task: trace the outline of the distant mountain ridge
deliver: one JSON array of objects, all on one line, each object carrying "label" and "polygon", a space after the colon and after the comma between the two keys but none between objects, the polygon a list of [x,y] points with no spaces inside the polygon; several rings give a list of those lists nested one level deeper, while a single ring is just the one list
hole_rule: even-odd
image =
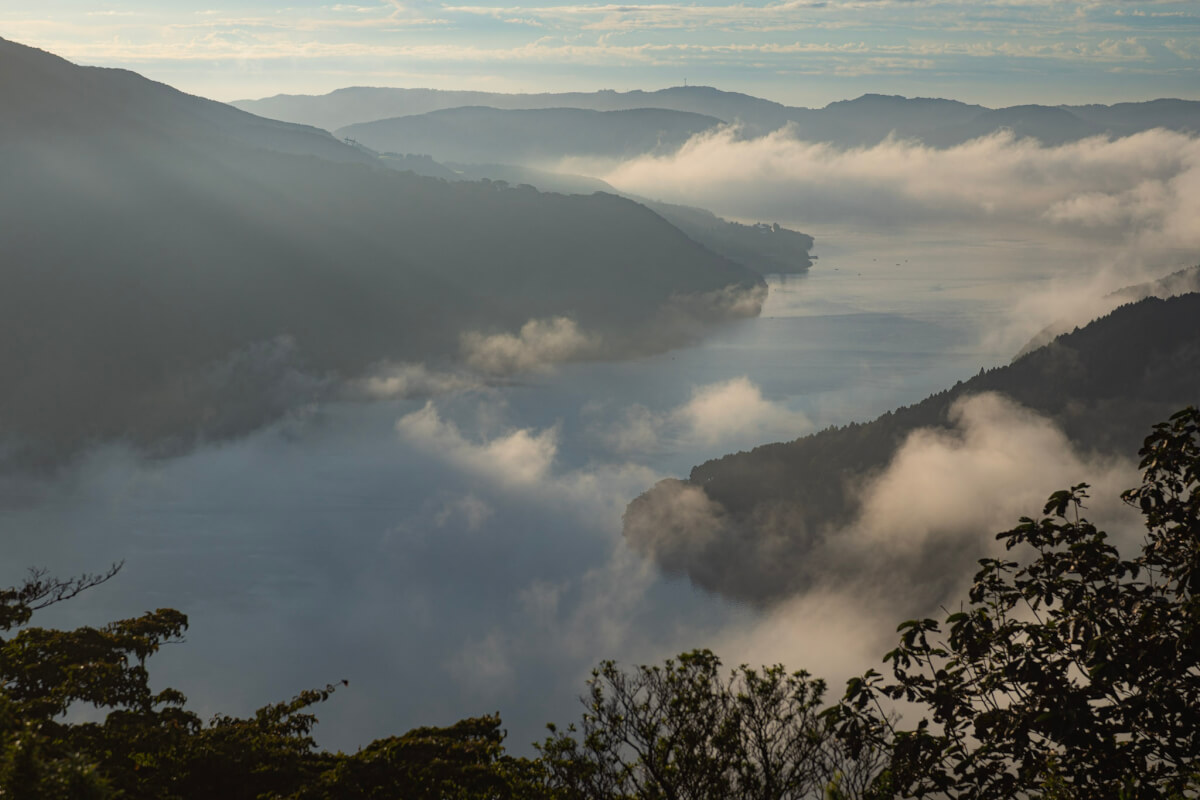
[{"label": "distant mountain ridge", "polygon": [[659,109],[601,110],[558,108],[517,111],[473,106],[439,110],[421,115],[405,116],[351,125],[335,131],[338,138],[355,140],[377,151],[427,152],[440,161],[522,163],[554,161],[570,156],[618,158],[671,153],[694,135],[724,124],[718,118],[694,113]]},{"label": "distant mountain ridge", "polygon": [[520,110],[571,108],[604,111],[654,108],[699,114],[742,125],[747,136],[759,135],[790,125],[799,138],[853,147],[874,145],[890,135],[922,141],[934,147],[947,147],[1004,129],[1054,145],[1094,135],[1124,136],[1157,127],[1192,133],[1200,131],[1200,102],[1175,99],[1108,105],[1015,106],[996,110],[953,100],[868,94],[815,109],[789,106],[748,95],[708,87],[688,86],[649,91],[540,94],[510,94],[422,89],[346,88],[321,96],[279,95],[268,99],[236,101],[233,105],[265,116],[337,130],[350,125],[401,116],[412,116],[464,106],[487,106],[495,109]]},{"label": "distant mountain ridge", "polygon": [[1004,130],[1010,131],[1016,138],[1033,138],[1048,146],[1056,146],[1086,138],[1114,132],[1101,123],[1087,121],[1061,107],[1052,107],[1033,105],[1023,105],[983,112],[960,124],[946,125],[924,133],[920,138],[927,144],[937,147],[949,147]]},{"label": "distant mountain ridge", "polygon": [[424,89],[349,87],[320,96],[298,95],[279,95],[270,98],[234,101],[231,105],[264,116],[292,121],[304,120],[331,131],[353,124],[403,116],[417,115],[445,109],[478,106],[509,110],[527,110],[569,108],[602,111],[645,109],[662,109],[712,116],[727,121],[736,118],[773,120],[777,125],[786,122],[787,106],[747,95],[704,87],[674,87],[664,90],[619,92],[612,91],[524,94]]},{"label": "distant mountain ridge", "polygon": [[[1168,299],[1148,298],[1127,305],[1004,366],[984,372],[913,405],[896,409],[870,422],[829,429],[789,442],[771,444],[715,459],[695,467],[685,481],[664,480],[629,504],[624,517],[624,535],[631,546],[655,560],[666,573],[686,576],[698,586],[731,599],[765,605],[806,590],[826,577],[809,557],[827,544],[826,538],[856,517],[861,487],[889,463],[909,434],[921,428],[949,430],[948,411],[957,399],[995,391],[1053,420],[1076,446],[1092,453],[1127,455],[1136,451],[1151,425],[1183,406],[1200,401],[1200,294],[1192,292]],[[706,525],[697,525],[696,503],[709,506]]]}]

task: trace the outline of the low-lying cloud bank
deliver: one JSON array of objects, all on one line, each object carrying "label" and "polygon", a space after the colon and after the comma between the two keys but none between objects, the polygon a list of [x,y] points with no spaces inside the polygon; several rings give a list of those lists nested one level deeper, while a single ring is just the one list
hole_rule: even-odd
[{"label": "low-lying cloud bank", "polygon": [[460,468],[501,483],[515,485],[532,484],[544,479],[556,455],[558,444],[558,432],[554,427],[539,431],[517,429],[482,443],[468,441],[453,422],[443,420],[433,402],[429,401],[421,410],[403,416],[396,422],[396,429],[403,439],[454,464]]},{"label": "low-lying cloud bank", "polygon": [[699,445],[707,448],[746,447],[777,439],[792,439],[811,431],[812,423],[805,415],[764,397],[761,388],[744,376],[694,387],[691,397],[686,403],[664,412],[655,412],[641,405],[634,405],[626,409],[620,419],[596,431],[598,439],[608,449],[619,454],[647,453],[680,444]]},{"label": "low-lying cloud bank", "polygon": [[[1072,446],[1060,430],[1047,419],[995,394],[968,397],[953,407],[953,431],[922,429],[911,434],[885,471],[861,486],[862,507],[853,523],[824,533],[802,556],[811,581],[806,588],[773,604],[749,624],[727,627],[713,638],[713,648],[751,663],[786,663],[828,678],[836,693],[841,681],[879,664],[881,655],[896,645],[895,627],[904,619],[940,615],[942,608],[955,608],[967,595],[978,558],[1005,554],[993,534],[1013,528],[1021,515],[1039,518],[1047,495],[1086,480],[1092,486],[1085,516],[1113,534],[1113,543],[1123,551],[1134,546],[1141,527],[1138,515],[1119,501],[1119,492],[1138,482],[1135,461],[1088,456]],[[690,505],[697,538],[669,542],[678,554],[714,541],[714,528],[728,524],[718,507],[693,486],[668,494],[667,502]],[[773,536],[762,536],[756,556],[766,570],[786,541],[787,516],[778,517]],[[721,559],[715,551],[704,560],[715,572]]]},{"label": "low-lying cloud bank", "polygon": [[[565,363],[653,354],[696,341],[718,323],[759,314],[767,287],[756,284],[747,286],[731,285],[711,292],[671,294],[654,315],[623,332],[604,336],[566,316],[528,319],[516,332],[484,333],[473,329],[460,334],[458,360],[444,358],[429,362],[383,360],[351,375],[332,370],[318,371],[295,337],[284,335],[251,343],[196,369],[188,370],[122,404],[102,397],[123,391],[115,377],[101,376],[111,384],[91,404],[89,415],[111,422],[130,415],[139,418],[136,426],[125,426],[124,443],[153,456],[180,456],[199,446],[240,438],[289,417],[313,415],[326,405],[344,400],[364,402],[421,399],[484,389],[523,373],[541,373]],[[38,422],[22,431],[0,431],[0,472],[66,465],[93,444],[105,441],[88,430],[89,420],[81,415],[56,423],[62,409],[37,402],[32,394],[13,405],[23,418]]]},{"label": "low-lying cloud bank", "polygon": [[122,577],[89,595],[89,603],[62,604],[38,619],[42,624],[97,624],[161,604],[181,608],[193,617],[188,646],[155,659],[159,679],[188,692],[203,715],[221,711],[243,713],[335,675],[356,687],[321,709],[320,742],[331,747],[352,748],[376,736],[501,709],[518,751],[542,735],[544,723],[577,714],[575,699],[589,669],[603,656],[651,661],[696,641],[672,638],[695,616],[710,624],[724,613],[716,599],[698,598],[708,609],[697,613],[692,593],[662,583],[654,566],[626,548],[617,531],[627,500],[662,474],[625,460],[594,462],[571,450],[567,426],[518,420],[499,391],[446,394],[424,403],[329,403],[318,423],[283,435],[277,426],[172,459],[146,460],[124,447],[89,450],[71,480],[57,481],[8,514],[10,583],[26,564],[48,563],[65,575],[124,558]]},{"label": "low-lying cloud bank", "polygon": [[635,550],[655,561],[666,574],[689,576],[693,582],[730,597],[779,600],[778,587],[788,585],[796,597],[837,588],[870,597],[902,597],[918,611],[930,612],[970,575],[973,562],[993,548],[992,533],[1009,528],[1022,515],[1036,516],[1049,492],[1085,481],[1096,487],[1092,515],[1112,520],[1123,512],[1115,497],[1136,478],[1133,462],[1082,454],[1051,421],[995,393],[961,399],[950,409],[951,430],[919,429],[910,435],[884,470],[855,487],[858,506],[850,523],[808,530],[800,512],[784,498],[756,507],[748,517],[734,516],[699,486],[673,480],[663,481],[632,504],[625,516],[625,538]]},{"label": "low-lying cloud bank", "polygon": [[614,166],[571,164],[573,171],[588,168],[621,190],[704,206],[731,217],[785,220],[800,223],[849,223],[899,225],[927,222],[975,222],[1044,228],[1156,248],[1190,248],[1200,243],[1200,138],[1158,129],[1112,140],[1101,136],[1050,148],[1004,131],[943,150],[892,138],[872,147],[845,149],[828,144],[802,141],[787,127],[761,138],[743,139],[737,129],[729,127],[698,135],[673,155],[639,157]]},{"label": "low-lying cloud bank", "polygon": [[[629,497],[654,481],[659,475],[649,468],[628,462],[598,463],[587,468],[565,469],[558,465],[561,433],[558,424],[543,428],[503,426],[489,434],[468,435],[452,420],[445,417],[434,400],[428,400],[423,408],[404,415],[395,422],[395,429],[401,441],[458,472],[500,490],[538,497],[544,502],[565,508],[578,508],[583,517],[593,514],[616,520]],[[488,414],[495,410],[482,409]]]},{"label": "low-lying cloud bank", "polygon": [[683,292],[672,294],[651,318],[624,331],[611,331],[606,335],[584,328],[571,316],[529,319],[515,332],[484,333],[476,330],[464,332],[460,337],[460,356],[467,367],[488,378],[544,371],[558,364],[599,359],[615,359],[655,354],[695,342],[711,331],[714,324],[758,316],[769,291],[764,283],[732,284],[707,292]]},{"label": "low-lying cloud bank", "polygon": [[949,409],[953,430],[921,429],[911,433],[884,472],[863,486],[861,510],[855,523],[832,541],[833,548],[844,553],[868,552],[888,562],[923,561],[929,552],[949,553],[964,531],[979,531],[986,543],[990,533],[1011,527],[1020,515],[1040,516],[1041,507],[1050,492],[1086,481],[1096,487],[1089,513],[1112,519],[1124,508],[1115,497],[1137,479],[1133,460],[1091,456],[1080,452],[1051,420],[998,394],[982,394],[962,399]]},{"label": "low-lying cloud bank", "polygon": [[597,356],[601,351],[601,341],[599,336],[582,332],[575,321],[566,317],[556,317],[545,320],[531,320],[524,324],[517,334],[502,333],[486,336],[478,332],[467,332],[461,338],[461,350],[468,365],[486,374],[503,375],[545,368],[557,363]]},{"label": "low-lying cloud bank", "polygon": [[1047,285],[1018,299],[1006,313],[1006,323],[985,333],[985,346],[1014,352],[1014,359],[1048,343],[1056,337],[1111,312],[1120,306],[1147,297],[1169,298],[1183,294],[1200,291],[1200,266],[1179,270],[1164,276],[1130,285],[1130,278],[1114,266],[1106,266],[1085,277],[1070,279],[1051,279]]},{"label": "low-lying cloud bank", "polygon": [[462,371],[447,370],[443,371],[434,370],[421,363],[405,362],[400,363],[386,362],[376,366],[360,377],[347,382],[343,389],[343,394],[350,399],[377,400],[388,400],[430,396],[481,388],[483,383],[478,376]]},{"label": "low-lying cloud bank", "polygon": [[[629,460],[572,464],[559,453],[563,434],[559,425],[540,428],[488,424],[462,428],[431,400],[423,408],[400,417],[394,425],[400,444],[427,459],[432,469],[446,470],[473,485],[471,492],[444,503],[434,518],[475,531],[486,520],[482,535],[499,554],[519,554],[513,568],[523,578],[497,608],[471,615],[495,618],[485,629],[472,632],[447,630],[447,636],[461,641],[443,664],[460,693],[491,699],[517,690],[516,685],[532,680],[581,681],[598,656],[637,653],[650,660],[662,657],[663,627],[678,628],[691,612],[680,607],[680,619],[659,619],[647,598],[661,583],[654,565],[632,552],[614,532],[628,498],[662,475]],[[515,509],[524,517],[550,516],[557,526],[536,557],[529,554],[529,532],[513,528]],[[591,566],[580,570],[577,558],[564,565],[563,552],[582,549],[593,552]],[[516,708],[514,718],[525,712]]]}]

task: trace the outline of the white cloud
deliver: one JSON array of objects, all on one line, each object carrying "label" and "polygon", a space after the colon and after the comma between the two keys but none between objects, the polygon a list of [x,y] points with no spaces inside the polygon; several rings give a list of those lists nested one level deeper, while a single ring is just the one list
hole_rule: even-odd
[{"label": "white cloud", "polygon": [[1115,140],[1098,137],[1051,148],[1004,132],[941,150],[906,141],[888,140],[872,147],[848,149],[800,140],[794,130],[785,129],[757,139],[743,139],[734,128],[699,134],[673,155],[644,157],[615,165],[568,163],[563,169],[596,174],[625,191],[704,206],[734,218],[782,218],[800,225],[824,222],[865,225],[955,221],[1068,233],[1094,239],[1099,237],[1147,251],[1162,248],[1196,248],[1200,239],[1200,139],[1158,129]]},{"label": "white cloud", "polygon": [[466,362],[472,367],[488,374],[503,375],[544,368],[557,363],[593,356],[599,353],[600,337],[583,333],[572,319],[561,317],[543,320],[531,320],[524,324],[517,335],[504,333],[486,336],[477,332],[465,333],[461,339],[461,349]]},{"label": "white cloud", "polygon": [[877,553],[916,552],[945,536],[960,536],[963,530],[990,531],[1007,529],[1022,515],[1036,516],[1049,492],[1085,481],[1095,486],[1093,510],[1111,517],[1123,508],[1116,498],[1136,474],[1127,460],[1085,458],[1050,420],[997,394],[983,394],[962,399],[950,409],[952,433],[922,428],[910,434],[882,475],[865,486],[860,517],[834,540],[847,549],[867,547]]},{"label": "white cloud", "polygon": [[856,586],[822,588],[791,598],[765,611],[758,618],[721,630],[709,644],[727,663],[784,664],[793,669],[803,669],[829,682],[829,701],[836,699],[842,691],[842,682],[872,667],[879,669],[880,656],[895,644],[894,631],[904,612],[898,605],[879,604],[874,597],[863,595]]},{"label": "white cloud", "polygon": [[[1117,495],[1136,480],[1136,471],[1129,460],[1091,457],[1076,450],[1051,421],[1000,396],[988,394],[962,399],[950,409],[950,429],[917,429],[876,476],[860,475],[858,486],[848,486],[855,503],[849,522],[833,522],[834,506],[825,518],[783,494],[766,498],[743,497],[734,514],[701,486],[667,479],[633,502],[625,516],[625,537],[634,549],[651,557],[669,575],[688,575],[696,584],[733,597],[768,603],[832,587],[881,598],[903,596],[907,602],[932,608],[948,599],[946,592],[970,576],[975,560],[996,548],[990,533],[1010,528],[1020,516],[1037,516],[1049,492],[1086,481],[1095,487],[1089,513],[1098,520],[1119,520],[1125,529],[1138,530]],[[726,485],[721,492],[737,501],[738,491]]]},{"label": "white cloud", "polygon": [[433,402],[429,401],[421,410],[405,415],[396,422],[396,430],[404,440],[431,453],[435,453],[460,468],[503,485],[517,486],[534,484],[544,479],[557,453],[558,428],[549,428],[539,432],[528,429],[518,429],[492,439],[478,443],[468,441],[453,422],[443,420]]},{"label": "white cloud", "polygon": [[780,436],[791,440],[811,430],[811,423],[803,414],[791,411],[764,398],[760,389],[745,376],[697,388],[693,391],[692,400],[673,413],[686,424],[689,435],[710,446],[733,439],[746,442],[753,439],[770,440]]},{"label": "white cloud", "polygon": [[674,409],[657,413],[637,404],[627,408],[618,420],[606,426],[597,426],[598,437],[606,447],[616,453],[652,452],[667,446],[701,447],[715,449],[742,448],[780,439],[793,439],[811,431],[812,423],[805,415],[764,397],[760,388],[745,376],[695,387],[689,400]]},{"label": "white cloud", "polygon": [[1091,273],[1079,276],[1052,277],[1013,301],[996,324],[983,334],[983,346],[992,352],[1021,354],[1032,345],[1039,346],[1062,334],[1111,312],[1120,305],[1140,298],[1146,294],[1127,292],[1131,286],[1145,286],[1148,294],[1161,297],[1196,289],[1195,284],[1184,281],[1175,286],[1155,287],[1155,282],[1163,275],[1136,262],[1095,265]]},{"label": "white cloud", "polygon": [[[1040,517],[1045,498],[1053,491],[1086,481],[1092,486],[1085,516],[1114,534],[1113,543],[1122,549],[1135,546],[1142,530],[1137,514],[1118,499],[1119,492],[1136,482],[1137,470],[1132,460],[1095,458],[1077,450],[1051,421],[1000,396],[991,394],[964,398],[951,410],[952,431],[913,431],[886,469],[862,487],[862,508],[854,520],[815,543],[802,538],[778,542],[778,526],[735,534],[725,511],[698,487],[680,484],[644,506],[659,515],[643,518],[634,534],[641,550],[670,572],[717,573],[739,562],[750,587],[755,575],[804,563],[813,565],[813,582],[764,610],[760,616],[726,628],[707,642],[729,662],[782,663],[831,679],[835,693],[840,681],[879,663],[880,655],[895,643],[895,625],[914,616],[937,616],[939,607],[954,606],[966,596],[978,557],[1006,553],[993,534],[1013,527],[1021,516]],[[726,546],[712,546],[717,537],[726,537]],[[756,556],[746,557],[748,548],[759,548]]]},{"label": "white cloud", "polygon": [[346,391],[349,396],[374,400],[395,399],[442,394],[470,389],[479,388],[479,381],[462,373],[430,371],[423,363],[385,363],[377,366],[367,375],[347,383]]},{"label": "white cloud", "polygon": [[508,429],[487,438],[468,437],[453,423],[443,419],[431,401],[422,409],[402,417],[395,426],[404,443],[419,449],[422,456],[461,471],[474,486],[471,492],[443,504],[433,520],[469,524],[471,513],[481,517],[486,530],[494,528],[494,520],[505,519],[506,509],[515,503],[526,513],[551,514],[558,520],[564,541],[576,546],[588,541],[600,551],[590,567],[577,571],[558,571],[552,576],[532,576],[524,583],[512,588],[509,616],[503,622],[473,634],[444,662],[450,675],[469,695],[483,686],[485,697],[509,691],[517,678],[515,664],[527,665],[531,659],[569,664],[580,672],[574,693],[598,655],[645,653],[647,658],[658,658],[664,641],[638,626],[648,592],[659,583],[656,567],[627,548],[619,534],[621,518],[629,499],[661,477],[650,469],[630,463],[600,463],[556,471],[558,430]]},{"label": "white cloud", "polygon": [[1168,39],[1163,42],[1163,46],[1177,58],[1190,61],[1200,59],[1200,44],[1193,40]]},{"label": "white cloud", "polygon": [[[395,422],[395,428],[404,443],[423,451],[426,455],[474,477],[486,480],[491,490],[518,493],[524,499],[537,502],[546,507],[572,511],[595,525],[606,521],[617,524],[628,500],[660,477],[651,469],[632,463],[601,463],[582,468],[555,471],[560,431],[557,425],[540,430],[529,428],[500,428],[493,436],[469,439],[453,421],[443,419],[433,401],[428,401],[422,409],[405,415]],[[496,410],[486,403],[480,416],[485,419]],[[490,428],[497,426],[494,420],[482,426]]]},{"label": "white cloud", "polygon": [[[1035,58],[1114,63],[1146,59],[1145,50],[1106,42],[1082,47],[1061,44],[1031,45],[1010,42],[961,44],[870,45],[860,41],[836,42],[749,42],[732,40],[718,43],[672,42],[616,43],[605,39],[611,33],[659,26],[623,18],[584,25],[581,30],[602,32],[591,42],[579,41],[577,37],[546,37],[506,47],[438,41],[396,43],[325,41],[310,35],[342,29],[377,29],[382,33],[453,26],[453,20],[431,17],[317,20],[295,25],[295,32],[311,34],[301,39],[279,30],[278,22],[266,19],[227,19],[211,24],[170,26],[179,35],[131,41],[127,39],[104,39],[85,41],[46,37],[47,23],[29,21],[23,24],[31,33],[22,37],[74,60],[123,62],[224,60],[259,61],[286,59],[403,59],[443,63],[560,63],[584,65],[641,64],[645,65],[700,64],[718,59],[727,64],[754,58],[790,58],[798,56],[828,56],[831,60],[804,64],[788,63],[788,70],[864,75],[882,73],[888,69],[933,69],[938,63],[933,57],[958,56]],[[533,17],[503,19],[503,23],[539,28],[547,24]],[[188,35],[184,31],[188,26],[198,29]]]},{"label": "white cloud", "polygon": [[625,409],[620,419],[607,427],[597,426],[598,437],[607,449],[619,454],[652,452],[661,446],[660,433],[665,421],[664,415],[655,412],[640,404],[635,404]]},{"label": "white cloud", "polygon": [[[1007,48],[1018,57],[1059,58],[1073,60],[1145,58],[1145,51],[1130,37],[1083,42],[1078,38],[1029,45],[1025,33],[1041,24],[1065,23],[1071,15],[1064,5],[1048,3],[1004,3],[1009,7],[1020,7],[1021,13],[1006,13],[992,5],[989,13],[977,14],[973,3],[869,0],[862,2],[771,2],[760,5],[647,3],[635,5],[585,4],[542,6],[489,6],[469,5],[443,6],[443,13],[490,17],[500,21],[533,22],[543,26],[614,32],[651,31],[792,32],[800,35],[813,30],[847,28],[863,30],[862,15],[870,13],[876,26],[888,24],[895,28],[916,27],[928,36],[929,24],[940,22],[948,28],[974,28],[982,32],[1020,37],[1021,44],[1006,42],[994,50],[991,42],[963,43],[945,40],[944,46],[975,55],[999,55]],[[1114,33],[1136,31],[1133,26],[1111,22],[1104,31]],[[909,45],[871,46],[872,50],[926,47],[926,42]],[[969,52],[972,47],[988,52]],[[1027,9],[1042,12],[1035,16]]]}]

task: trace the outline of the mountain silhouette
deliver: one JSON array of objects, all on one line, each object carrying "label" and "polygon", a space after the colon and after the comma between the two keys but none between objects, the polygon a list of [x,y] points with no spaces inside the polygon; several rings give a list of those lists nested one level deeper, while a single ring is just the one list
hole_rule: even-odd
[{"label": "mountain silhouette", "polygon": [[152,453],[169,453],[206,441],[244,434],[333,393],[380,362],[455,363],[465,332],[516,332],[529,320],[566,316],[600,342],[591,356],[614,356],[668,347],[715,319],[753,309],[730,301],[729,288],[758,291],[759,276],[707,250],[643,206],[611,195],[561,196],[494,182],[448,182],[399,171],[315,128],[272,121],[182,93],[129,72],[79,67],[39,50],[0,40],[0,251],[5,254],[0,283],[0,454],[14,463],[54,466],[93,443],[124,441]]},{"label": "mountain silhouette", "polygon": [[440,161],[528,164],[544,163],[572,156],[621,158],[673,152],[694,135],[722,124],[718,118],[691,113],[656,109],[605,111],[563,108],[522,110],[505,110],[482,107],[463,107],[352,125],[337,130],[337,136],[354,140],[375,150],[424,153]]},{"label": "mountain silhouette", "polygon": [[[757,136],[790,125],[794,135],[804,140],[824,142],[843,147],[869,147],[891,136],[916,140],[938,148],[950,147],[970,139],[1008,130],[1020,137],[1030,137],[1052,146],[1095,135],[1124,136],[1159,127],[1182,132],[1200,132],[1200,102],[1172,99],[1111,105],[1059,106],[1028,105],[994,109],[947,99],[870,94],[816,108],[794,107],[747,95],[699,85],[650,91],[537,94],[512,94],[421,89],[351,87],[320,96],[283,95],[234,103],[237,107],[273,118],[316,125],[333,131],[357,123],[469,106],[486,106],[496,109],[588,109],[598,111],[653,108],[698,114],[741,125],[744,136]],[[566,140],[558,148],[569,149]]]}]

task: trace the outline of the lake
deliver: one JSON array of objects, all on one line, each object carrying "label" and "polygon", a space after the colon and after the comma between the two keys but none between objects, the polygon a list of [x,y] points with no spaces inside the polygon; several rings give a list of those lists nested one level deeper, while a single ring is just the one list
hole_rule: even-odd
[{"label": "lake", "polygon": [[[166,647],[151,664],[156,686],[179,687],[203,716],[219,711],[242,714],[329,681],[351,681],[319,710],[318,742],[351,749],[377,736],[500,710],[514,750],[525,753],[546,722],[575,719],[588,670],[603,657],[637,664],[728,639],[728,633],[756,624],[761,613],[700,593],[685,582],[664,580],[622,545],[619,520],[626,503],[661,477],[678,476],[708,458],[883,413],[1006,361],[1042,323],[1014,312],[1029,298],[1091,274],[1102,254],[1074,243],[985,239],[955,231],[888,232],[869,236],[829,227],[816,231],[820,259],[809,275],[772,278],[762,316],[722,326],[691,347],[626,362],[570,364],[503,384],[436,397],[376,403],[335,403],[308,410],[243,440],[203,448],[180,458],[146,462],[115,446],[93,452],[79,468],[55,483],[24,486],[0,512],[12,582],[26,564],[44,566],[58,574],[98,570],[119,559],[126,564],[115,580],[41,616],[43,624],[96,624],[163,606],[180,608],[192,617],[187,643]],[[721,653],[733,665],[739,653]]]}]

